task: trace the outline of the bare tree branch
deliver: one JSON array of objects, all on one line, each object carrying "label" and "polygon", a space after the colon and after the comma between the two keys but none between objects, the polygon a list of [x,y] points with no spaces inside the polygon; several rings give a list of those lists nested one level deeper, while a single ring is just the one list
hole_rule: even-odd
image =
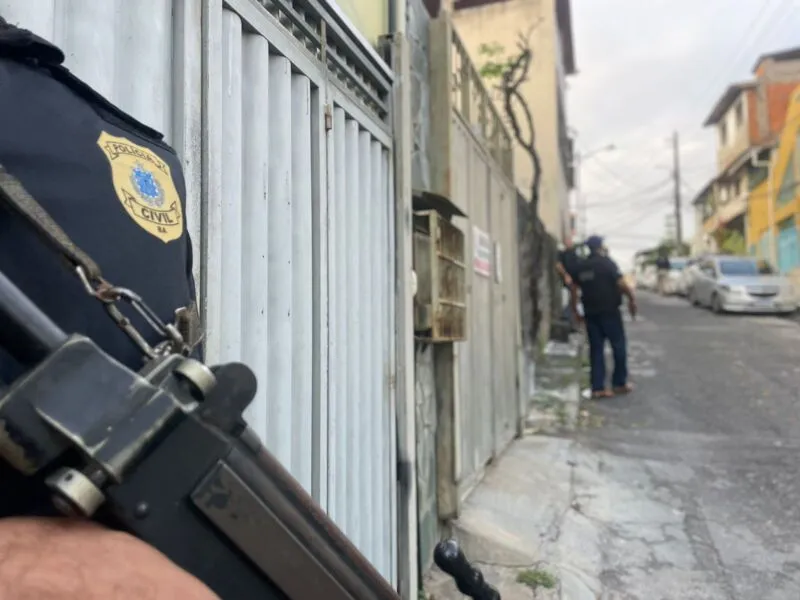
[{"label": "bare tree branch", "polygon": [[533,33],[543,20],[539,18],[526,33],[519,32],[517,43],[517,54],[505,63],[492,61],[485,72],[500,79],[497,88],[500,94],[504,113],[514,139],[530,158],[533,173],[529,202],[523,207],[525,224],[523,237],[520,241],[522,254],[527,257],[525,261],[531,277],[527,294],[532,303],[532,314],[531,333],[534,340],[538,335],[545,308],[550,307],[550,303],[542,304],[540,287],[543,283],[552,289],[558,289],[557,276],[546,269],[549,262],[555,264],[555,257],[548,254],[548,245],[554,245],[539,216],[540,189],[542,176],[542,165],[536,142],[536,128],[531,108],[523,93],[522,87],[528,81],[534,57],[530,39]]}]

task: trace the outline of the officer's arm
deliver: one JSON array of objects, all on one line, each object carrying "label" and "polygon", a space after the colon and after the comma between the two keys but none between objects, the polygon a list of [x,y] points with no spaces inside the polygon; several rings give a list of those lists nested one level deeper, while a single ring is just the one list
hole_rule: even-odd
[{"label": "officer's arm", "polygon": [[78,600],[93,598],[135,598],[141,600],[219,600],[207,587],[169,561],[165,556],[146,544],[126,534],[104,529],[92,523],[74,522],[61,519],[27,518],[9,518],[0,520],[0,598]]},{"label": "officer's arm", "polygon": [[636,316],[638,309],[633,289],[629,285],[621,271],[614,261],[611,261],[617,283],[621,292],[628,300],[629,311],[631,315]]},{"label": "officer's arm", "polygon": [[573,312],[571,313],[580,319],[580,316],[578,310],[578,286],[574,282],[569,285],[570,295],[570,310]]},{"label": "officer's arm", "polygon": [[623,295],[627,297],[631,301],[635,300],[633,289],[630,287],[623,274],[618,272],[617,275],[617,280],[619,288]]}]

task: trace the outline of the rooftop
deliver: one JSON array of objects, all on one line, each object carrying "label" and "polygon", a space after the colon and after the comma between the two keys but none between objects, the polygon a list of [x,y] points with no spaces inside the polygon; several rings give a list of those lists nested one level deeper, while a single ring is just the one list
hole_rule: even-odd
[{"label": "rooftop", "polygon": [[707,182],[701,190],[699,190],[692,201],[692,205],[696,206],[700,204],[705,200],[707,192],[709,191],[713,184],[717,181],[717,177],[715,175]]},{"label": "rooftop", "polygon": [[792,48],[763,54],[759,56],[751,71],[755,73],[764,61],[769,60],[782,61],[800,59],[800,46]]},{"label": "rooftop", "polygon": [[746,81],[729,85],[725,92],[718,100],[711,112],[702,124],[707,127],[716,124],[724,115],[744,90],[756,87],[756,81]]}]

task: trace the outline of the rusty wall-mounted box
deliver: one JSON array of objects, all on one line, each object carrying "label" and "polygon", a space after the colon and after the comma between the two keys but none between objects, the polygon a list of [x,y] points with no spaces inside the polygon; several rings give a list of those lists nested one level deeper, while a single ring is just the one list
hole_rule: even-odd
[{"label": "rusty wall-mounted box", "polygon": [[415,332],[417,339],[433,342],[449,342],[465,340],[467,332],[465,244],[465,234],[436,210],[416,210],[413,216],[413,259],[417,280],[417,289],[414,302],[415,312]]}]

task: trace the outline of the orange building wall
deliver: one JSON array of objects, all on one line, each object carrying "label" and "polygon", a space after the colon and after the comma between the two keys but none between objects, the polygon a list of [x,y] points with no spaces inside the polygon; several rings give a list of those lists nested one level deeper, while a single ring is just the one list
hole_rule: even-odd
[{"label": "orange building wall", "polygon": [[793,94],[798,84],[797,80],[792,82],[785,82],[768,84],[767,89],[767,99],[769,110],[769,135],[780,133],[786,120],[787,109],[790,103]]}]

